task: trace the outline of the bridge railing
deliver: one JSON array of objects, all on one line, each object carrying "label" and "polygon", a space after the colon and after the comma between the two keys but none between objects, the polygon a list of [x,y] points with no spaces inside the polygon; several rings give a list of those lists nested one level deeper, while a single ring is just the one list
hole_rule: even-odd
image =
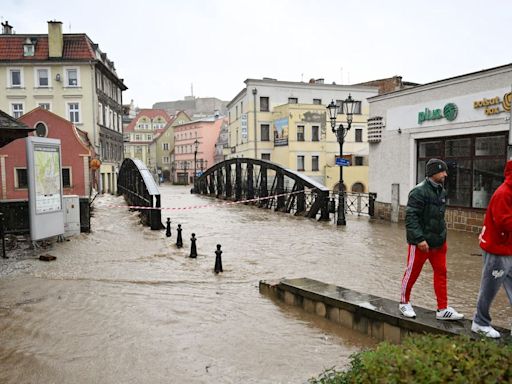
[{"label": "bridge railing", "polygon": [[152,230],[159,230],[164,228],[161,219],[161,199],[158,187],[152,175],[143,162],[137,159],[131,159],[127,158],[123,162],[120,169],[117,185],[118,194],[122,194],[130,207],[136,208],[130,208],[140,212],[142,222],[146,225],[150,226]]},{"label": "bridge railing", "polygon": [[[373,217],[375,210],[374,211],[376,197],[376,193],[367,193],[347,192],[343,192],[343,199],[345,207],[345,214],[350,214],[360,216],[368,216]],[[339,200],[338,191],[331,191],[330,194],[329,210],[331,214],[332,213],[338,212],[339,207],[338,204]]]},{"label": "bridge railing", "polygon": [[329,191],[325,186],[298,172],[284,168],[277,164],[266,160],[245,158],[236,158],[226,160],[211,167],[195,180],[193,192],[236,201],[248,201],[261,207],[294,214],[325,221],[329,220],[328,204]]}]

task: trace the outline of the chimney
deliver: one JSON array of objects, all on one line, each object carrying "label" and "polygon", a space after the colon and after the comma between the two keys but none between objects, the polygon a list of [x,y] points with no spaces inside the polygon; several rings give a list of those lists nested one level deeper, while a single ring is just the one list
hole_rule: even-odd
[{"label": "chimney", "polygon": [[12,26],[8,24],[8,21],[4,22],[6,23],[1,23],[2,27],[2,34],[13,34],[12,27]]},{"label": "chimney", "polygon": [[62,23],[58,21],[48,21],[48,34],[49,56],[51,58],[61,58],[63,51],[63,40],[62,27]]}]

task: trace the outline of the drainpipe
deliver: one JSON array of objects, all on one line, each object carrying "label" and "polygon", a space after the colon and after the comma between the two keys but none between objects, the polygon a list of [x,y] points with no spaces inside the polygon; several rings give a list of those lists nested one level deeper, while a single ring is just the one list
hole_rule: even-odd
[{"label": "drainpipe", "polygon": [[255,88],[252,89],[253,98],[254,118],[254,140],[255,140],[254,144],[255,154],[254,158],[257,159],[258,159],[257,154],[257,125],[256,106],[256,101],[257,89]]}]

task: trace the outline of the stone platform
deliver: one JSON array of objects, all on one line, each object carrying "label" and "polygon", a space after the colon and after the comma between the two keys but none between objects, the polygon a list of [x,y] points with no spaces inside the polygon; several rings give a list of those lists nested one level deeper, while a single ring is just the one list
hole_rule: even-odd
[{"label": "stone platform", "polygon": [[[306,311],[328,319],[333,322],[371,336],[379,340],[384,340],[395,343],[399,343],[410,334],[426,333],[456,335],[465,335],[472,338],[480,337],[471,331],[471,320],[467,319],[456,321],[444,321],[436,320],[434,311],[416,306],[414,307],[417,317],[413,319],[403,317],[398,309],[398,302],[380,297],[358,292],[345,288],[306,278],[298,278],[296,279],[285,279],[277,281],[260,281],[259,286],[260,293],[285,302],[290,305],[301,307]],[[502,335],[500,341],[510,343],[512,339],[509,329],[495,327]]]}]

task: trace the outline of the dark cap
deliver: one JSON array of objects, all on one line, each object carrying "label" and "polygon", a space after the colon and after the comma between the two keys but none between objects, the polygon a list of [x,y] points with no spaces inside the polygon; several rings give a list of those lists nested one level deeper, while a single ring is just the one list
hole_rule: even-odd
[{"label": "dark cap", "polygon": [[426,177],[430,177],[440,172],[446,171],[449,169],[448,168],[445,162],[439,159],[433,158],[428,161],[426,165]]}]

